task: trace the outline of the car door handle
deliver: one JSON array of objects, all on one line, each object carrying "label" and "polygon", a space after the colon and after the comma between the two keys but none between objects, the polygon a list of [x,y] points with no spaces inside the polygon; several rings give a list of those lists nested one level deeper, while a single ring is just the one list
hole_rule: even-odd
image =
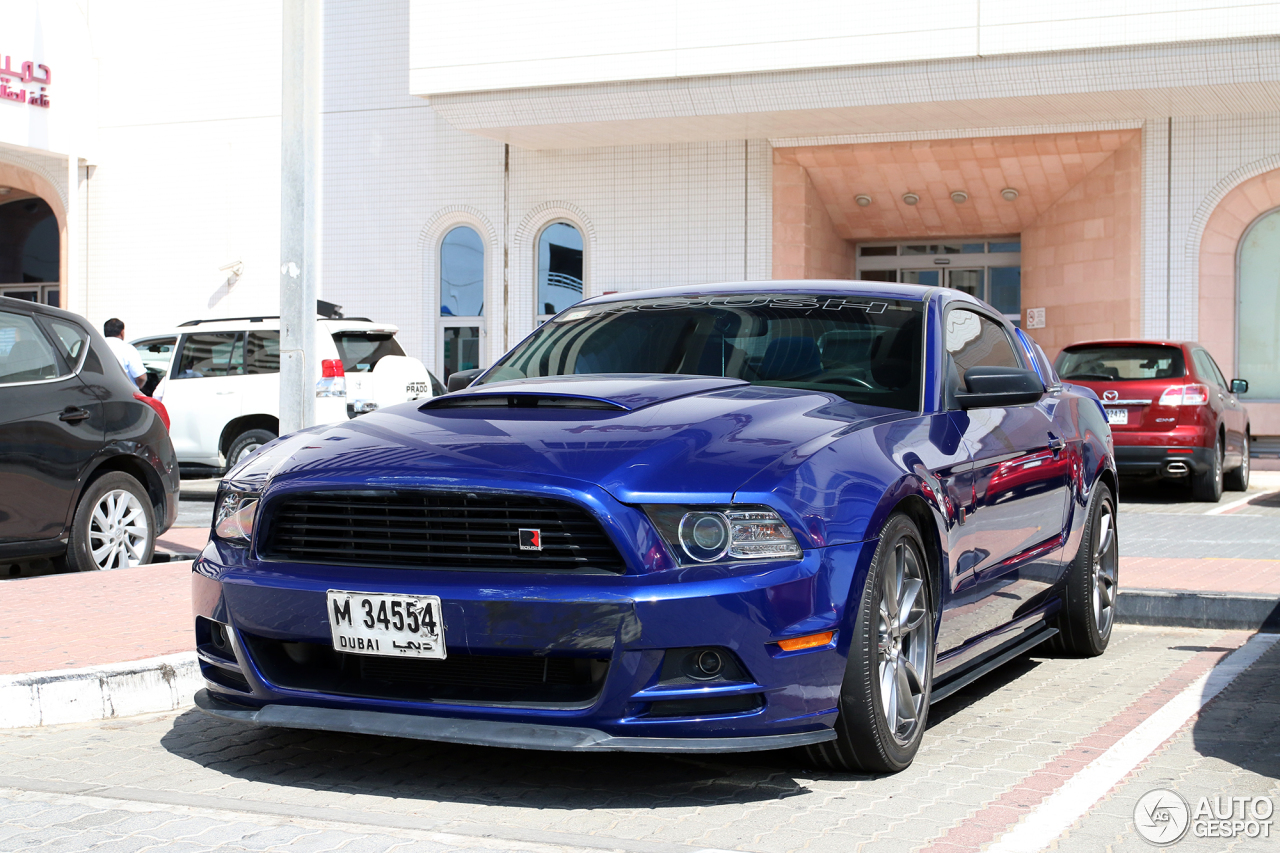
[{"label": "car door handle", "polygon": [[67,407],[59,416],[59,420],[70,423],[80,422],[90,417],[90,413],[86,409],[75,407]]}]

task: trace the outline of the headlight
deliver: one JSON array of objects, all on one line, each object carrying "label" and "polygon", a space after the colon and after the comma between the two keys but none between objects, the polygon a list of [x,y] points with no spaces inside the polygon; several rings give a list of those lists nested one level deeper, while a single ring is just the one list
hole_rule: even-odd
[{"label": "headlight", "polygon": [[648,505],[643,508],[683,565],[739,560],[784,559],[799,559],[803,554],[792,531],[775,511],[763,506],[700,507],[675,505]]},{"label": "headlight", "polygon": [[255,519],[260,497],[260,493],[232,490],[222,490],[219,495],[216,506],[214,520],[214,534],[221,539],[236,542],[248,543],[252,538]]}]

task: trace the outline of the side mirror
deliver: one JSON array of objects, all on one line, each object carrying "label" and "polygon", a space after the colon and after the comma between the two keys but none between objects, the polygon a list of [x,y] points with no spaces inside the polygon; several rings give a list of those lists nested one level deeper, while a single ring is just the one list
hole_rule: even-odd
[{"label": "side mirror", "polygon": [[461,390],[467,387],[485,371],[485,367],[454,372],[448,377],[447,384],[447,388],[450,393],[456,391]]},{"label": "side mirror", "polygon": [[1039,401],[1046,390],[1036,371],[1010,367],[980,366],[969,369],[965,375],[966,392],[956,393],[955,398],[961,409],[967,409],[1026,405]]},{"label": "side mirror", "polygon": [[1242,394],[1247,393],[1249,386],[1248,380],[1238,379],[1231,379],[1231,392],[1234,394]]}]

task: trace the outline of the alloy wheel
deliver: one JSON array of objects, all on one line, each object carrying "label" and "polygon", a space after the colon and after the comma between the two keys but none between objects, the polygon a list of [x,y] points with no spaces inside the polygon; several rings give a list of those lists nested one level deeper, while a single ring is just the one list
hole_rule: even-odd
[{"label": "alloy wheel", "polygon": [[885,720],[896,741],[901,744],[909,743],[916,733],[924,710],[925,678],[929,652],[928,611],[921,558],[907,542],[900,541],[883,573],[879,617],[877,657],[881,704]]},{"label": "alloy wheel", "polygon": [[92,510],[89,528],[89,550],[95,566],[101,570],[139,565],[147,546],[149,532],[146,514],[138,498],[130,492],[121,488],[104,493]]},{"label": "alloy wheel", "polygon": [[1105,502],[1097,522],[1099,532],[1095,540],[1096,544],[1092,558],[1092,594],[1094,618],[1099,636],[1104,638],[1108,636],[1112,625],[1117,591],[1117,567],[1118,561],[1116,552],[1115,517],[1110,505]]}]

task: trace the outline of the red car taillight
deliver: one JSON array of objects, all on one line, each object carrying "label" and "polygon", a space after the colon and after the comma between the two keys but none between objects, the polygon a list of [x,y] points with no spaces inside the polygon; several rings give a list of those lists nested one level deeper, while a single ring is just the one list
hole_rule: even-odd
[{"label": "red car taillight", "polygon": [[165,406],[160,400],[135,392],[134,398],[146,404],[153,409],[160,418],[168,432],[170,428],[171,423],[170,417]]},{"label": "red car taillight", "polygon": [[1208,404],[1209,398],[1208,387],[1201,385],[1194,384],[1190,385],[1173,386],[1166,389],[1162,394],[1159,400],[1159,405],[1166,406],[1196,406]]},{"label": "red car taillight", "polygon": [[321,361],[322,373],[322,378],[336,378],[345,376],[344,366],[340,359],[326,359]]}]

